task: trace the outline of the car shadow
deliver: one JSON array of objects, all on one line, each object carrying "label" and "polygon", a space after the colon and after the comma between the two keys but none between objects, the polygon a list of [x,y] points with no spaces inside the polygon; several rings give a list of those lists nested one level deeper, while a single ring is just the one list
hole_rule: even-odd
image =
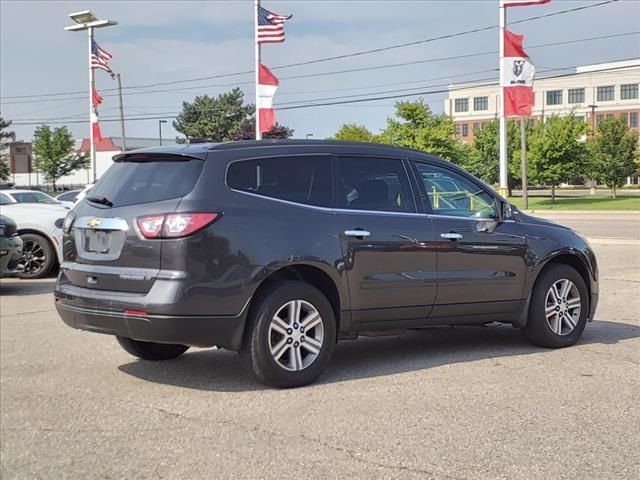
[{"label": "car shadow", "polygon": [[24,280],[13,278],[7,279],[3,279],[0,282],[0,295],[26,296],[31,295],[37,295],[49,293],[53,293],[55,285],[56,277],[52,278],[46,278],[35,280]]},{"label": "car shadow", "polygon": [[[427,369],[444,365],[543,352],[548,350],[533,346],[524,338],[520,331],[509,326],[498,324],[484,327],[475,326],[463,327],[440,327],[408,332],[400,336],[371,338],[361,337],[354,341],[346,341],[338,344],[328,368],[314,385],[320,385],[396,374]],[[225,392],[252,391],[267,388],[257,382],[243,367],[237,354],[230,351],[211,349],[188,352],[174,361],[154,362],[139,360],[118,367],[122,372],[147,381],[201,390]],[[614,344],[624,340],[640,337],[640,326],[608,321],[595,321],[587,327],[578,345],[599,344]]]}]

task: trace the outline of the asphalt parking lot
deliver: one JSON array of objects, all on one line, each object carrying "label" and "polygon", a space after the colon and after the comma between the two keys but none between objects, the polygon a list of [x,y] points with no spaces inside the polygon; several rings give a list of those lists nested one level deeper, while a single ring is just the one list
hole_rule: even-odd
[{"label": "asphalt parking lot", "polygon": [[576,346],[555,351],[531,347],[516,329],[505,326],[437,328],[387,338],[364,338],[339,344],[329,370],[313,386],[292,390],[273,390],[260,386],[243,370],[235,354],[226,351],[194,349],[175,361],[152,363],[137,360],[125,353],[111,337],[72,330],[64,325],[55,312],[51,294],[54,281],[2,280],[0,336],[1,478],[26,478],[172,478],[183,479],[210,478],[404,478],[471,479],[640,478],[640,213],[559,214],[551,218],[574,226],[591,240],[600,262],[601,294],[598,314]]}]

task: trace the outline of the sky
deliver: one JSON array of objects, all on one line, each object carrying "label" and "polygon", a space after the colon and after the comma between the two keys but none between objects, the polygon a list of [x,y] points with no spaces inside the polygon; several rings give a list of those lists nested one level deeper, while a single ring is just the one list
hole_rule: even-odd
[{"label": "sky", "polygon": [[[71,24],[68,13],[89,8],[100,18],[116,19],[120,24],[96,31],[96,41],[113,55],[112,68],[122,76],[127,136],[158,138],[158,118],[133,120],[137,117],[161,117],[169,121],[162,125],[164,138],[176,136],[171,123],[184,101],[192,101],[196,95],[217,95],[240,85],[248,103],[254,103],[253,73],[142,88],[134,86],[182,81],[253,70],[253,0],[228,1],[32,1],[0,0],[0,116],[11,121],[18,138],[29,142],[36,127],[42,123],[65,122],[76,138],[88,137],[88,101],[87,42],[86,32],[65,32],[64,27]],[[378,132],[393,113],[395,98],[362,103],[285,110],[281,108],[327,98],[374,94],[393,95],[446,89],[448,85],[497,77],[498,29],[494,29],[350,58],[274,70],[281,80],[275,100],[278,122],[295,129],[295,137],[325,138],[334,134],[343,123],[358,123]],[[263,64],[272,67],[422,40],[498,24],[498,0],[424,0],[420,1],[320,0],[263,0],[264,7],[281,14],[294,14],[286,26],[286,42],[262,46]],[[565,45],[533,48],[542,44],[640,31],[640,0],[623,0],[576,12],[513,25],[510,30],[525,35],[525,46],[539,71],[632,58],[640,58],[640,38],[638,34]],[[105,98],[101,111],[103,136],[120,136],[119,123],[105,121],[118,115],[118,99],[111,90],[117,86],[105,71],[96,71],[96,85]],[[602,2],[604,0],[553,0],[547,5],[509,9],[508,22]],[[442,112],[445,93],[422,95],[434,112]],[[343,69],[385,67],[355,72],[337,73]],[[401,66],[388,65],[424,60],[436,60]],[[56,96],[41,96],[61,92],[72,93]]]}]

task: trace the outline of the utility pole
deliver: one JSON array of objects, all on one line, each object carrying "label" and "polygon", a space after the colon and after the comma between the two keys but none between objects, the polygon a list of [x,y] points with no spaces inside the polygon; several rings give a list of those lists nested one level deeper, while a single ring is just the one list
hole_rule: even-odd
[{"label": "utility pole", "polygon": [[165,120],[158,120],[159,128],[159,145],[162,146],[162,124],[168,122]]},{"label": "utility pole", "polygon": [[528,210],[528,195],[527,172],[527,160],[526,131],[526,119],[523,115],[520,118],[521,142],[521,166],[522,188],[522,197],[525,210]]},{"label": "utility pole", "polygon": [[122,93],[121,76],[119,72],[116,76],[117,76],[118,87],[119,97],[120,124],[121,130],[121,141],[122,151],[125,152],[126,150],[126,145],[125,126],[124,119],[123,98]]}]

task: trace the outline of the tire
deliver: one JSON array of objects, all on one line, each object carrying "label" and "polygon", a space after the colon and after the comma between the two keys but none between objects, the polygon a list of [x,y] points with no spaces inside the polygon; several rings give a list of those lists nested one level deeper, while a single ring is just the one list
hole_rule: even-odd
[{"label": "tire", "polygon": [[36,279],[46,277],[51,271],[56,263],[56,258],[54,249],[49,240],[42,236],[37,234],[28,233],[19,235],[23,241],[23,254],[18,264],[22,271],[17,276],[23,279]]},{"label": "tire", "polygon": [[188,346],[176,344],[165,344],[139,341],[124,337],[117,336],[117,339],[122,348],[130,354],[139,358],[152,361],[167,360],[174,359],[181,355],[189,349]]},{"label": "tire", "polygon": [[316,288],[303,282],[293,281],[284,281],[257,296],[251,309],[240,354],[245,364],[257,380],[272,387],[288,388],[306,385],[314,381],[324,370],[330,360],[336,341],[336,323],[333,308],[323,293]]},{"label": "tire", "polygon": [[[527,325],[523,329],[524,334],[531,343],[538,346],[549,348],[560,348],[574,345],[580,337],[586,325],[589,309],[589,295],[584,279],[574,268],[564,264],[554,264],[544,269],[536,282],[532,295]],[[563,287],[567,289],[563,296],[558,294],[562,294]],[[560,297],[560,302],[556,301],[556,297]],[[566,285],[566,280],[572,285]]]}]

